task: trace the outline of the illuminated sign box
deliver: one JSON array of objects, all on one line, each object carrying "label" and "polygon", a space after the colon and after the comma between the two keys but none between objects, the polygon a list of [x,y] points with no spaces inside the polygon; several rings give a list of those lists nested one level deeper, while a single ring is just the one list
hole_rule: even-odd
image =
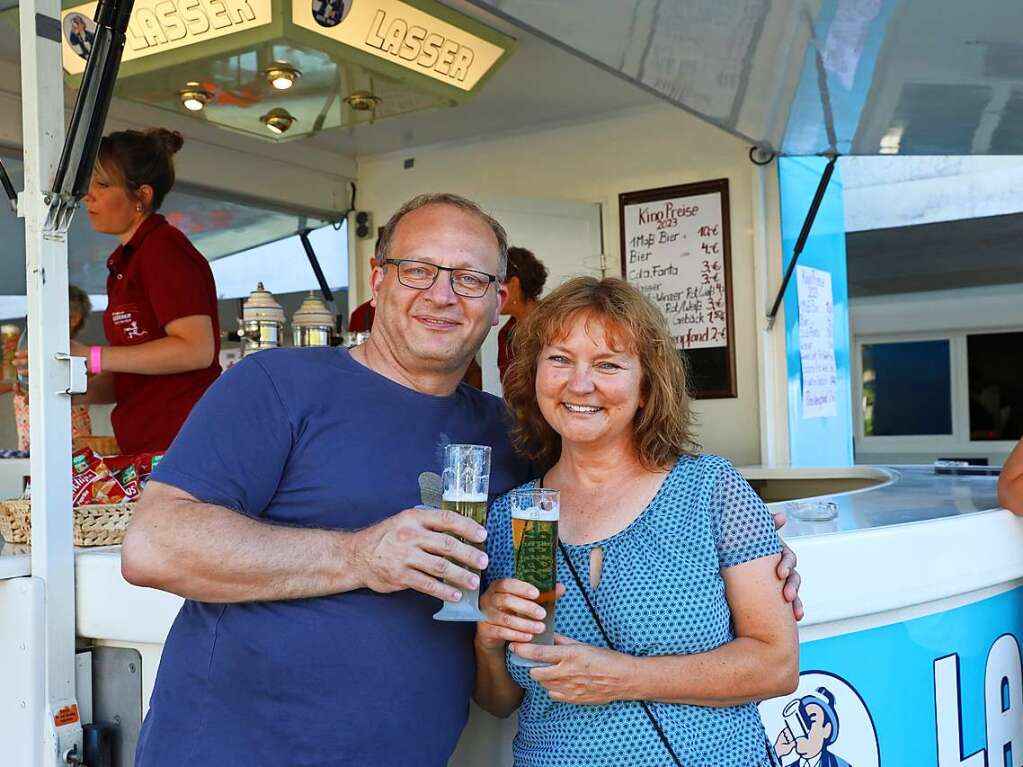
[{"label": "illuminated sign box", "polygon": [[[390,116],[463,103],[479,90],[515,47],[516,40],[433,0],[136,0],[128,28],[116,93],[118,97],[138,101],[268,139],[287,140],[334,127],[370,123]],[[94,41],[93,4],[68,0],[61,15],[63,64],[71,85],[77,85]],[[291,89],[276,92],[267,82],[266,71],[275,61],[284,61],[299,72]],[[283,108],[295,119],[287,134],[270,135],[260,117]],[[185,87],[198,86],[208,97],[204,109],[188,113],[181,104]]]}]

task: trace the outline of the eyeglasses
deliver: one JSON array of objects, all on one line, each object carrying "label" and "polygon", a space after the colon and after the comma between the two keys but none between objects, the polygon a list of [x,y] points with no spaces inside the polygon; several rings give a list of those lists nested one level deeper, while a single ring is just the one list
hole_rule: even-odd
[{"label": "eyeglasses", "polygon": [[491,283],[498,281],[496,275],[470,269],[452,268],[414,260],[383,258],[383,264],[392,264],[396,266],[399,284],[409,288],[423,290],[432,287],[441,271],[449,272],[452,291],[459,296],[471,298],[478,298],[485,295]]}]

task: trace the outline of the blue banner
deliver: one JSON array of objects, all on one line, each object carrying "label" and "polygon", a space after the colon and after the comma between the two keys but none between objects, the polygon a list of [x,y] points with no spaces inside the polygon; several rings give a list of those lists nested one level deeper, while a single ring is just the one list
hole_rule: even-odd
[{"label": "blue banner", "polygon": [[1023,767],[1023,588],[1016,589],[958,608],[900,623],[801,644],[801,683],[795,694],[760,704],[766,729],[783,765],[833,767]]}]

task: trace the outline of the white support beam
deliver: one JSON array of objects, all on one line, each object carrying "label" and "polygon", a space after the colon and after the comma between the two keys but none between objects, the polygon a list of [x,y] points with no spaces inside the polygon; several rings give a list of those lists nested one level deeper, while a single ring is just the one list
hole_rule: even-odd
[{"label": "white support beam", "polygon": [[75,629],[74,556],[72,543],[71,440],[70,398],[62,393],[70,386],[68,365],[55,356],[69,351],[68,280],[67,247],[63,235],[46,234],[46,190],[53,180],[63,142],[65,117],[59,33],[60,0],[24,0],[20,3],[21,81],[25,188],[19,199],[19,215],[25,219],[29,349],[29,376],[32,498],[32,573],[44,586],[44,608],[41,617],[43,665],[43,687],[32,715],[33,731],[25,734],[41,744],[38,767],[66,765],[65,755],[71,748],[82,754],[82,730],[75,697]]}]

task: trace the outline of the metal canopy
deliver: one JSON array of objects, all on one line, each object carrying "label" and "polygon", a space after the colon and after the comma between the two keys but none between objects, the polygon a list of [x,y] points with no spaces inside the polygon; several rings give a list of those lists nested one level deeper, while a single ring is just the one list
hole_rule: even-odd
[{"label": "metal canopy", "polygon": [[814,155],[832,151],[845,155],[950,155],[1023,154],[1023,4],[994,0],[839,0],[803,3],[791,0],[567,0],[469,0],[567,48],[693,114],[746,140],[787,155]]}]

